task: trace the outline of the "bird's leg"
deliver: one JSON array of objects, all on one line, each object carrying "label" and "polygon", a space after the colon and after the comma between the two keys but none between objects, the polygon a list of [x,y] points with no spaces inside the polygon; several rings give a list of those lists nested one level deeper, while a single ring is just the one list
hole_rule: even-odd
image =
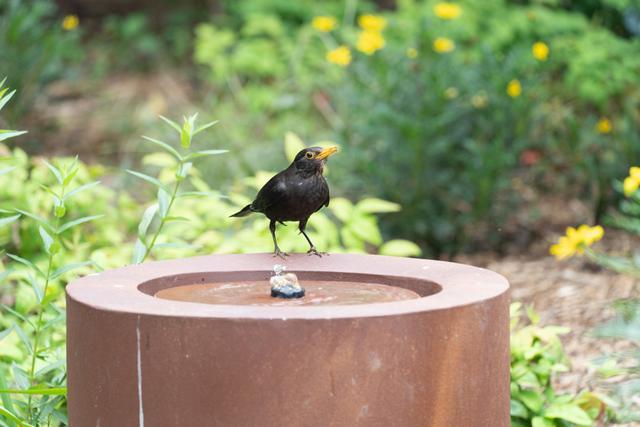
[{"label": "bird's leg", "polygon": [[289,255],[281,251],[277,243],[276,237],[275,234],[276,226],[276,222],[275,220],[271,220],[269,226],[270,231],[273,239],[274,245],[274,256],[277,256],[283,259],[287,256]]},{"label": "bird's leg", "polygon": [[307,220],[304,220],[299,222],[299,229],[300,231],[304,236],[308,242],[310,246],[310,248],[307,253],[311,256],[313,254],[319,256],[317,257],[322,257],[322,253],[318,252],[317,250],[308,236],[305,231]]}]

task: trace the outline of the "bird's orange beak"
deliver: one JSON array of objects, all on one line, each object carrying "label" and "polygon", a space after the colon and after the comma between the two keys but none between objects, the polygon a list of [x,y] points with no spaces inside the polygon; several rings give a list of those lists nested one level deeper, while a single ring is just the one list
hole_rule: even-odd
[{"label": "bird's orange beak", "polygon": [[321,160],[327,158],[332,155],[339,151],[337,146],[332,146],[324,149],[316,156],[316,160],[317,159]]}]

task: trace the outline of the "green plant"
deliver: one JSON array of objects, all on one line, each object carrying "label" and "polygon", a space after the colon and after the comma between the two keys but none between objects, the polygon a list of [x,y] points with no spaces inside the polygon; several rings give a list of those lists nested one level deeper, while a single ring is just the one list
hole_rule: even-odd
[{"label": "green plant", "polygon": [[[144,138],[160,147],[171,156],[171,162],[175,170],[172,188],[155,178],[136,171],[128,170],[129,173],[157,187],[157,203],[152,204],[145,210],[138,228],[138,237],[135,244],[132,262],[138,264],[145,261],[156,244],[157,239],[166,223],[185,220],[184,218],[170,215],[172,207],[178,198],[191,197],[207,193],[179,192],[181,185],[187,177],[193,165],[193,161],[197,159],[226,153],[228,150],[207,150],[193,151],[183,154],[165,142],[149,137]],[[189,150],[194,136],[218,123],[214,121],[198,127],[196,125],[197,114],[189,117],[184,117],[182,126],[162,116],[160,117],[177,132],[183,149]],[[148,238],[149,228],[155,217],[159,222],[153,234]]]},{"label": "green plant", "polygon": [[[140,72],[151,73],[155,67],[175,66],[184,64],[186,58],[190,53],[192,41],[192,27],[205,13],[199,7],[175,5],[169,13],[157,13],[152,21],[145,13],[135,12],[124,15],[114,15],[105,17],[100,23],[98,31],[86,44],[89,55],[92,70],[95,77],[101,78],[114,73],[123,72]],[[127,55],[122,55],[123,51],[127,51]]]},{"label": "green plant", "polygon": [[558,373],[565,372],[569,369],[568,361],[562,347],[559,335],[569,332],[567,328],[552,326],[540,327],[538,315],[531,309],[527,309],[528,324],[524,325],[520,323],[522,315],[520,303],[513,303],[510,308],[511,326],[511,425],[515,427],[526,426],[536,427],[589,426],[604,418],[607,403],[612,402],[607,397],[595,392],[584,390],[574,396],[567,394],[556,394],[552,384],[553,377]]},{"label": "green plant", "polygon": [[[595,329],[595,336],[604,339],[626,340],[632,347],[626,351],[618,351],[603,355],[594,362],[604,380],[601,385],[610,392],[617,403],[615,422],[629,422],[640,421],[640,406],[637,399],[640,394],[640,352],[638,348],[640,341],[640,300],[637,296],[612,304],[617,314],[611,319]],[[640,234],[640,168],[632,167],[624,181],[615,183],[614,187],[626,197],[622,201],[618,211],[605,218],[605,224],[635,236]],[[640,277],[640,253],[634,249],[631,253],[615,254],[587,248],[585,252],[590,260],[604,267],[620,273],[635,277]]]},{"label": "green plant", "polygon": [[71,186],[79,168],[76,159],[62,168],[46,163],[58,184],[54,187],[43,185],[42,189],[48,193],[52,200],[52,214],[47,218],[17,208],[16,212],[29,218],[37,223],[43,251],[46,255],[44,263],[37,263],[13,254],[6,255],[19,266],[13,274],[10,269],[6,275],[14,280],[27,282],[31,286],[35,297],[33,305],[22,313],[7,306],[2,307],[18,319],[3,334],[3,338],[13,331],[18,335],[28,356],[21,364],[12,364],[12,375],[15,387],[7,388],[7,383],[2,384],[0,392],[3,396],[4,414],[14,421],[25,420],[32,425],[56,423],[67,423],[64,409],[66,389],[65,384],[66,374],[64,368],[64,337],[58,333],[58,328],[63,325],[65,318],[63,309],[54,303],[59,300],[64,288],[53,283],[72,270],[90,265],[90,261],[62,264],[60,253],[64,250],[64,239],[67,231],[101,217],[96,215],[67,220],[67,201],[96,184],[91,183],[80,186]]},{"label": "green plant", "polygon": [[10,75],[10,84],[22,93],[19,101],[13,105],[8,117],[12,120],[23,116],[44,84],[62,76],[70,70],[70,66],[80,59],[82,51],[78,45],[78,31],[65,31],[62,27],[62,21],[56,17],[56,6],[52,0],[5,0],[0,3],[0,75]]},{"label": "green plant", "polygon": [[[388,25],[381,33],[382,45],[376,50],[359,43],[364,29],[355,29],[350,21],[320,37],[327,46],[315,54],[319,57],[341,44],[351,50],[352,61],[342,68],[327,62],[317,81],[329,95],[329,104],[337,114],[329,121],[346,151],[338,171],[349,195],[375,189],[378,196],[401,203],[405,211],[383,223],[388,234],[413,237],[434,256],[487,246],[499,247],[507,233],[497,233],[519,202],[519,194],[512,189],[512,179],[524,170],[520,154],[533,151],[539,156],[530,175],[539,188],[582,195],[590,200],[597,221],[614,199],[609,184],[630,161],[640,160],[640,152],[632,131],[637,125],[640,94],[637,90],[638,55],[629,56],[625,52],[640,52],[639,40],[627,40],[589,22],[581,13],[563,11],[534,1],[522,6],[499,0],[483,2],[459,1],[460,13],[453,17],[437,17],[436,2],[401,2],[396,12],[383,13]],[[543,54],[532,52],[538,42],[548,50]]]}]

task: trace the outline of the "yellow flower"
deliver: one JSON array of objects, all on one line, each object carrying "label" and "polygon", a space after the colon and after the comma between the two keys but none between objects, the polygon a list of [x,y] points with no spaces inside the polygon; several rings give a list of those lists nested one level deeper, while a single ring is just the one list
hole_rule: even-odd
[{"label": "yellow flower", "polygon": [[434,40],[433,44],[433,48],[435,52],[440,53],[445,53],[453,51],[455,48],[455,42],[448,38],[443,37],[439,37]]},{"label": "yellow flower", "polygon": [[549,49],[548,45],[543,42],[537,42],[533,44],[532,49],[532,54],[534,58],[540,61],[546,61],[549,55]]},{"label": "yellow flower", "polygon": [[611,133],[612,129],[612,123],[608,118],[602,117],[598,122],[596,126],[598,132],[602,134],[606,134]]},{"label": "yellow flower", "polygon": [[461,15],[462,11],[461,7],[455,3],[449,2],[439,2],[433,8],[435,15],[439,18],[443,20],[450,20],[457,19]]},{"label": "yellow flower", "polygon": [[326,60],[332,63],[340,66],[345,67],[350,64],[351,60],[351,52],[348,47],[343,45],[326,53]]},{"label": "yellow flower", "polygon": [[522,89],[520,81],[516,79],[513,79],[508,83],[506,91],[509,96],[513,98],[515,98],[521,95],[522,91]]},{"label": "yellow flower", "polygon": [[75,15],[67,15],[63,20],[62,24],[62,28],[67,31],[73,30],[78,27],[79,23],[79,18]]},{"label": "yellow flower", "polygon": [[386,27],[387,23],[386,19],[380,16],[374,15],[363,15],[359,17],[358,22],[359,26],[365,31],[380,32]]},{"label": "yellow flower", "polygon": [[446,98],[450,99],[454,99],[458,97],[459,94],[459,90],[457,88],[453,87],[450,87],[446,89],[444,93]]},{"label": "yellow flower", "polygon": [[380,33],[372,31],[361,31],[356,44],[356,48],[360,51],[368,55],[370,55],[384,47],[385,41],[383,37]]},{"label": "yellow flower", "polygon": [[600,225],[592,227],[583,224],[577,229],[569,226],[566,231],[566,235],[561,237],[558,242],[550,247],[550,254],[555,256],[559,260],[570,257],[576,254],[580,254],[584,253],[585,248],[602,239],[604,234],[604,230]]},{"label": "yellow flower", "polygon": [[476,108],[481,109],[487,106],[488,102],[488,97],[485,91],[481,91],[474,95],[471,99],[471,104]]},{"label": "yellow flower", "polygon": [[624,180],[623,184],[623,188],[625,196],[628,197],[637,191],[640,186],[640,167],[631,167],[629,171],[629,176]]},{"label": "yellow flower", "polygon": [[406,49],[406,56],[412,59],[416,58],[418,56],[418,52],[416,48],[411,47]]},{"label": "yellow flower", "polygon": [[336,28],[337,22],[335,18],[331,16],[315,16],[312,21],[312,27],[318,31],[323,32],[330,32]]}]

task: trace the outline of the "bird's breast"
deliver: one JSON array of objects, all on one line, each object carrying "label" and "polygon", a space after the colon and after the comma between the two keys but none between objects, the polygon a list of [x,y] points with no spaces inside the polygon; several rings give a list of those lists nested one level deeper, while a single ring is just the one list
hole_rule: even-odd
[{"label": "bird's breast", "polygon": [[304,179],[294,179],[286,182],[286,195],[281,202],[273,206],[266,215],[278,220],[300,221],[307,218],[325,204],[329,194],[328,185],[322,176],[314,176]]}]

